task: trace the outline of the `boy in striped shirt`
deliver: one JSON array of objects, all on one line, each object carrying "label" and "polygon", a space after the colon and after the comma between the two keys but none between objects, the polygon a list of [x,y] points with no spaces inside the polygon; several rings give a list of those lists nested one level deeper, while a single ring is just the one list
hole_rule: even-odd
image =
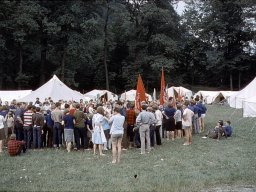
[{"label": "boy in striped shirt", "polygon": [[24,126],[24,139],[26,143],[26,147],[29,148],[31,148],[32,136],[32,116],[34,112],[32,111],[32,107],[30,104],[28,107],[27,105],[27,110],[24,114],[24,123],[23,128]]}]

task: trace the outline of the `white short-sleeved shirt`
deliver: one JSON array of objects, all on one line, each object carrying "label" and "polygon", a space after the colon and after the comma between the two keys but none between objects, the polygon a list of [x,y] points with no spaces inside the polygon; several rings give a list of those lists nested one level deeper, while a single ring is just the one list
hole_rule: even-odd
[{"label": "white short-sleeved shirt", "polygon": [[185,126],[192,126],[192,118],[194,114],[194,112],[187,108],[183,111],[182,125]]}]

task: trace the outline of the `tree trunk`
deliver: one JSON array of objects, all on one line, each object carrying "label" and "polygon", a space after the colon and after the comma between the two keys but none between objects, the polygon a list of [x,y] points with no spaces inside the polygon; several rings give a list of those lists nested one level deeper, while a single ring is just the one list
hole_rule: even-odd
[{"label": "tree trunk", "polygon": [[107,9],[105,21],[104,30],[104,59],[105,75],[106,85],[106,89],[109,90],[109,80],[108,73],[107,58],[107,53],[108,49],[107,38],[108,37],[107,30],[109,15],[109,4],[108,0],[107,1]]},{"label": "tree trunk", "polygon": [[238,82],[238,87],[240,91],[241,87],[241,72],[239,70],[239,74],[238,79],[239,77]]},{"label": "tree trunk", "polygon": [[45,68],[46,58],[46,54],[47,50],[46,52],[47,46],[47,40],[44,35],[46,35],[43,32],[42,25],[41,27],[41,42],[40,40],[41,48],[41,57],[40,72],[40,85],[44,84],[45,82]]},{"label": "tree trunk", "polygon": [[230,90],[233,91],[233,79],[232,72],[230,72]]},{"label": "tree trunk", "polygon": [[64,82],[65,74],[65,62],[66,52],[64,49],[61,63],[61,77],[60,78],[62,82]]},{"label": "tree trunk", "polygon": [[[20,45],[19,52],[19,70],[18,74],[20,74],[20,76],[23,72],[23,55],[22,48]],[[18,83],[18,90],[21,90],[21,85],[22,87],[20,80]]]}]

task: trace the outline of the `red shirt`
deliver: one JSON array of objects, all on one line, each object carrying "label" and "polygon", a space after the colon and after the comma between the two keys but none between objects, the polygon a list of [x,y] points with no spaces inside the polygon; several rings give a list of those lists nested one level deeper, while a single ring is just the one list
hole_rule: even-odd
[{"label": "red shirt", "polygon": [[136,118],[135,111],[133,109],[129,109],[127,112],[127,124],[130,125],[134,125],[136,120]]},{"label": "red shirt", "polygon": [[19,141],[12,139],[10,141],[9,139],[8,146],[8,151],[10,155],[10,156],[14,156],[17,155],[18,151],[19,153],[20,147],[23,146],[21,145],[26,143],[23,141]]}]

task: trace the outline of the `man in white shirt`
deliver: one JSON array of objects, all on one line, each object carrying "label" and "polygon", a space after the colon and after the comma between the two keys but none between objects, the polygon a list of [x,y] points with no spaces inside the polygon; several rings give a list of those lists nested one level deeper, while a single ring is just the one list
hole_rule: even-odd
[{"label": "man in white shirt", "polygon": [[188,145],[192,144],[192,118],[194,114],[194,112],[188,108],[189,102],[190,101],[185,101],[185,103],[183,107],[184,111],[183,109],[182,124],[182,128],[183,128],[185,132],[185,136],[186,140],[184,144],[182,145]]}]

